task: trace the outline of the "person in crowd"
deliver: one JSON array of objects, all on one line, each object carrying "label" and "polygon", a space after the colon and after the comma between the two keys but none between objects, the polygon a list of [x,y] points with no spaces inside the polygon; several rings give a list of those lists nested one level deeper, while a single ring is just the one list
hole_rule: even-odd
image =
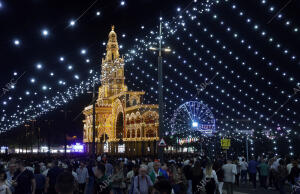
[{"label": "person in crowd", "polygon": [[111,182],[111,186],[113,194],[123,194],[123,189],[127,188],[126,187],[126,184],[124,182],[124,176],[123,169],[121,167],[120,163],[115,166],[114,171],[111,177],[110,178]]},{"label": "person in crowd", "polygon": [[16,171],[16,166],[15,162],[11,161],[9,161],[8,166],[8,171],[6,173],[7,177],[6,181],[6,185],[9,186],[9,187],[12,193],[13,191],[14,193],[14,187],[12,186],[12,182],[13,180],[12,179],[14,175],[14,174]]},{"label": "person in crowd", "polygon": [[193,193],[196,193],[198,191],[199,185],[200,185],[202,180],[203,180],[203,169],[202,169],[200,161],[196,161],[194,165],[194,167],[192,167],[192,189]]},{"label": "person in crowd", "polygon": [[168,163],[166,171],[168,179],[172,185],[173,182],[173,169],[174,171],[173,167],[175,164],[176,163],[172,161]]},{"label": "person in crowd", "polygon": [[161,180],[160,180],[155,183],[153,187],[152,194],[171,194],[172,192],[172,187],[169,181],[165,179]]},{"label": "person in crowd", "polygon": [[48,172],[52,167],[52,163],[48,163],[45,170],[42,172],[44,176],[47,176]]},{"label": "person in crowd", "polygon": [[40,162],[39,164],[40,166],[40,170],[42,174],[46,169],[47,169],[44,163],[42,162]]},{"label": "person in crowd", "polygon": [[75,190],[75,180],[73,175],[69,172],[62,172],[61,175],[60,173],[56,179],[55,190],[56,190],[58,194],[73,194]]},{"label": "person in crowd", "polygon": [[134,194],[148,194],[150,190],[153,185],[151,178],[147,174],[147,166],[145,165],[141,165],[139,171],[139,175],[134,178]]},{"label": "person in crowd", "polygon": [[208,162],[206,165],[206,166],[203,171],[203,178],[206,184],[205,185],[205,189],[207,194],[214,194],[216,190],[216,186],[218,185],[218,179],[215,170],[213,170],[213,166],[212,163]]},{"label": "person in crowd", "polygon": [[300,170],[298,170],[295,175],[294,182],[294,184],[292,186],[292,190],[293,194],[300,194]]},{"label": "person in crowd", "polygon": [[213,168],[215,171],[217,175],[218,181],[217,190],[219,194],[222,194],[223,192],[224,176],[224,170],[222,168],[223,162],[219,157],[214,163]]},{"label": "person in crowd", "polygon": [[108,178],[109,177],[113,174],[113,170],[114,170],[113,166],[109,160],[108,161],[106,156],[101,158],[103,159],[103,162],[105,165],[106,170],[105,174]]},{"label": "person in crowd", "polygon": [[269,174],[269,168],[268,164],[267,164],[265,159],[264,158],[260,164],[258,164],[257,168],[259,169],[261,180],[261,184],[260,186],[266,189],[267,189],[267,178]]},{"label": "person in crowd", "polygon": [[14,194],[35,194],[36,187],[36,183],[34,178],[34,174],[29,170],[24,167],[24,162],[23,160],[19,160],[16,164],[17,164],[17,170],[14,175],[13,180],[14,190]]},{"label": "person in crowd", "polygon": [[35,194],[43,194],[45,189],[46,179],[46,178],[41,172],[39,164],[38,163],[35,167],[34,172],[34,176],[36,183],[36,187]]},{"label": "person in crowd", "polygon": [[245,160],[245,158],[242,158],[242,161],[240,163],[241,177],[241,183],[242,183],[246,184],[247,182],[247,174],[248,164]]},{"label": "person in crowd", "polygon": [[269,185],[268,189],[273,189],[277,188],[277,179],[276,181],[277,173],[277,169],[275,168],[276,166],[275,167],[275,162],[277,159],[276,155],[275,157],[271,158],[269,161],[268,165],[270,166],[269,177]]},{"label": "person in crowd", "polygon": [[233,194],[233,185],[235,181],[235,175],[237,174],[236,165],[234,164],[232,164],[232,160],[230,159],[228,159],[226,164],[223,165],[222,168],[224,171],[224,186],[227,192],[227,194]]},{"label": "person in crowd", "polygon": [[235,184],[238,188],[239,186],[240,181],[241,167],[240,162],[237,160],[235,160],[235,164],[237,169],[237,174],[235,176]]},{"label": "person in crowd", "polygon": [[254,189],[256,189],[256,179],[257,169],[258,163],[253,156],[252,158],[248,165],[248,170],[250,178],[251,181]]},{"label": "person in crowd", "polygon": [[289,174],[288,177],[289,182],[293,185],[295,185],[295,178],[296,180],[298,173],[299,175],[300,170],[297,159],[296,157],[292,162],[293,165]]},{"label": "person in crowd", "polygon": [[58,162],[57,160],[53,160],[51,165],[52,167],[48,172],[46,176],[46,181],[45,192],[48,194],[54,194],[56,193],[55,189],[56,179],[57,178],[59,174],[63,172],[63,169],[58,166]]},{"label": "person in crowd", "polygon": [[193,163],[191,159],[184,162],[183,170],[182,168],[185,178],[186,176],[187,182],[187,194],[192,194],[192,181],[191,170]]},{"label": "person in crowd", "polygon": [[6,183],[7,176],[5,171],[3,169],[1,170],[0,171],[0,194],[11,194],[11,191],[9,187]]},{"label": "person in crowd", "polygon": [[76,172],[75,171],[75,166],[74,168],[73,164],[69,163],[67,164],[63,164],[61,168],[63,169],[63,172],[69,172],[73,175],[77,188],[78,186],[78,176]]},{"label": "person in crowd", "polygon": [[94,189],[94,194],[113,194],[111,190],[111,182],[105,174],[106,171],[105,166],[103,163],[99,162],[97,165],[96,171],[95,172]]},{"label": "person in crowd", "polygon": [[88,183],[89,177],[88,169],[86,167],[84,162],[82,161],[81,161],[79,166],[76,171],[78,179],[78,184],[79,194],[83,194],[85,190],[86,184]]},{"label": "person in crowd", "polygon": [[181,167],[179,167],[173,166],[173,189],[175,194],[185,194],[187,190],[187,181],[185,176]]},{"label": "person in crowd", "polygon": [[293,164],[295,159],[291,159],[288,161],[286,161],[287,165],[288,174],[292,173],[291,172],[291,168],[292,170]]},{"label": "person in crowd", "polygon": [[139,166],[137,165],[133,165],[132,169],[127,173],[126,180],[128,187],[128,194],[133,194],[133,187],[134,177],[137,176],[138,176]]},{"label": "person in crowd", "polygon": [[27,161],[23,162],[25,163],[25,168],[29,170],[33,173],[34,173],[34,169],[33,165],[34,167],[33,163]]},{"label": "person in crowd", "polygon": [[279,160],[278,173],[278,185],[280,193],[281,194],[285,194],[285,182],[287,178],[288,174],[288,172],[287,168],[283,159],[281,159]]},{"label": "person in crowd", "polygon": [[148,174],[149,174],[154,170],[153,165],[154,167],[154,161],[150,158],[149,158],[147,166],[148,170]]},{"label": "person in crowd", "polygon": [[168,167],[166,163],[163,163],[163,164],[160,169],[160,170],[165,178],[168,179],[169,179],[168,174]]},{"label": "person in crowd", "polygon": [[97,166],[96,168],[96,161],[94,159],[90,159],[92,160],[89,160],[88,166],[87,166],[89,177],[87,184],[85,193],[87,194],[91,193],[91,194],[95,192],[93,190],[94,186],[95,174]]},{"label": "person in crowd", "polygon": [[149,176],[150,176],[152,182],[155,183],[157,181],[157,177],[160,176],[164,176],[163,172],[162,171],[160,168],[161,164],[158,162],[154,162],[153,166],[153,170],[154,171],[150,172]]}]

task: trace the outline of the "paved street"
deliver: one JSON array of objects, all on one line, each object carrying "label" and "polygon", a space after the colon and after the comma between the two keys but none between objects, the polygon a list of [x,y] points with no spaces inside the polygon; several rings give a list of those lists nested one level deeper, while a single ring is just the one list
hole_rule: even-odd
[{"label": "paved street", "polygon": [[[260,189],[259,185],[255,191],[250,184],[244,185],[246,184],[242,184],[242,185],[239,186],[241,187],[236,187],[235,185],[234,190],[234,194],[272,194],[279,193],[279,191],[273,190],[268,190],[261,188]],[[288,190],[288,186],[286,186],[286,192],[286,193],[290,193],[291,192],[287,192]],[[226,191],[224,191],[224,194],[226,194]]]}]

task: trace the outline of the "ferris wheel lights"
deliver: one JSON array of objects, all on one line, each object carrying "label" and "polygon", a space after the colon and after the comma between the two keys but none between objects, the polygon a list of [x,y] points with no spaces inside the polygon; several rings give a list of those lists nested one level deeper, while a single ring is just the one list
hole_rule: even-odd
[{"label": "ferris wheel lights", "polygon": [[192,123],[192,127],[193,127],[197,128],[198,126],[198,122],[194,121]]}]

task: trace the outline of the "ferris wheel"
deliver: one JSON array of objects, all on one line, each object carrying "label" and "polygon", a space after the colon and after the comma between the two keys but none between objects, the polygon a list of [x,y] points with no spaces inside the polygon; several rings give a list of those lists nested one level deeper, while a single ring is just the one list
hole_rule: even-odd
[{"label": "ferris wheel", "polygon": [[207,134],[205,135],[211,134],[215,132],[215,119],[213,114],[210,109],[206,105],[201,102],[197,101],[188,101],[181,105],[175,110],[172,118],[171,119],[171,134],[174,135],[179,135],[179,134],[184,136],[193,135],[198,133]]}]

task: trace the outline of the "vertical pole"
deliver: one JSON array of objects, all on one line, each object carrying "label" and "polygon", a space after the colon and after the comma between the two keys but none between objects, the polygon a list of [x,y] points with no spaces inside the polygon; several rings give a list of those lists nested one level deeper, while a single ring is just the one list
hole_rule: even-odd
[{"label": "vertical pole", "polygon": [[40,151],[40,127],[38,127],[38,152],[37,152],[39,155]]},{"label": "vertical pole", "polygon": [[248,134],[246,137],[246,152],[247,162],[249,162],[248,149]]},{"label": "vertical pole", "polygon": [[93,126],[92,131],[93,129],[92,138],[92,157],[95,158],[96,158],[95,149],[95,80],[93,80],[93,98],[92,96],[93,104],[93,111],[92,120],[93,118],[92,123]]},{"label": "vertical pole", "polygon": [[204,155],[202,154],[203,152],[202,141],[200,141],[200,155]]},{"label": "vertical pole", "polygon": [[35,129],[34,122],[35,121],[32,121],[31,135],[31,154],[33,154],[33,146],[35,137],[34,139],[35,136],[34,135],[35,130],[34,132]]},{"label": "vertical pole", "polygon": [[203,151],[202,140],[202,136],[201,132],[199,136],[200,138],[200,155],[202,156]]},{"label": "vertical pole", "polygon": [[[158,63],[158,82],[159,104],[159,140],[161,140],[163,138],[164,134],[164,130],[163,115],[163,111],[164,107],[163,102],[163,75],[162,58],[161,53],[162,35],[162,31],[161,33],[162,28],[162,24],[160,21],[159,34],[159,47],[158,52],[159,50]],[[159,146],[158,149],[158,155],[161,162],[163,162],[163,154],[164,148],[161,146]]]},{"label": "vertical pole", "polygon": [[27,152],[28,150],[27,151],[28,145],[28,135],[27,137],[28,133],[27,128],[27,124],[25,124],[25,144],[26,154],[27,156]]},{"label": "vertical pole", "polygon": [[[64,129],[64,155],[66,159],[67,153],[67,129]],[[65,109],[64,112],[65,121],[67,124],[67,109]]]},{"label": "vertical pole", "polygon": [[50,137],[51,125],[51,121],[50,120],[46,121],[48,122],[48,135],[47,139],[48,143],[48,154],[50,157],[51,151],[50,153],[51,147]]}]

